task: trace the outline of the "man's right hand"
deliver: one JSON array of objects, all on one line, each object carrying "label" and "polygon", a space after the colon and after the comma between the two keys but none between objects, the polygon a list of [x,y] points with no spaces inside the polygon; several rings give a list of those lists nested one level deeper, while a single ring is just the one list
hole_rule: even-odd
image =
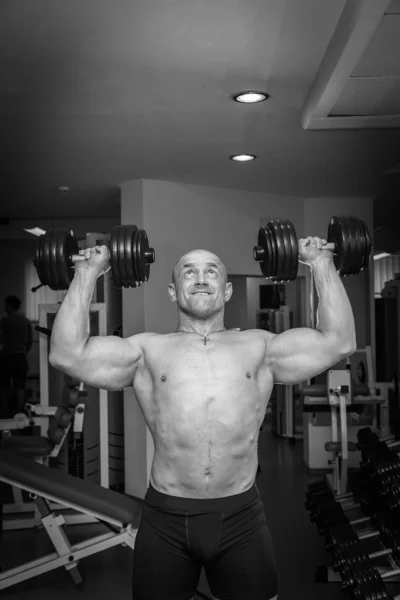
[{"label": "man's right hand", "polygon": [[102,245],[91,248],[87,248],[83,250],[80,250],[79,254],[85,258],[85,260],[80,260],[75,263],[75,269],[77,272],[85,270],[85,271],[89,270],[95,274],[98,277],[106,273],[111,268],[110,261],[110,253],[106,245]]}]

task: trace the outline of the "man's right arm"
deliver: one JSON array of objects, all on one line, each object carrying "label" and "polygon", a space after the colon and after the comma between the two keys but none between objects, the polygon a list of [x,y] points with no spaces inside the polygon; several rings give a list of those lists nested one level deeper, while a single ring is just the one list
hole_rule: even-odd
[{"label": "man's right arm", "polygon": [[97,278],[107,264],[107,256],[108,252],[106,248],[94,249],[88,259],[79,263],[75,267],[75,275],[56,316],[52,331],[49,361],[51,365],[80,381],[88,385],[109,390],[120,390],[131,385],[136,368],[142,355],[142,347],[140,341],[147,334],[142,334],[125,339],[115,336],[90,336],[90,327],[89,316],[90,304]]}]

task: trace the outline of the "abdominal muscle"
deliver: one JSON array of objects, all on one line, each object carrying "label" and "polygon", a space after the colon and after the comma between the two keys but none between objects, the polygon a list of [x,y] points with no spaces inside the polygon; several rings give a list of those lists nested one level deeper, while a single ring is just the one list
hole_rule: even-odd
[{"label": "abdominal muscle", "polygon": [[272,387],[271,378],[255,369],[254,361],[247,355],[247,366],[241,352],[239,357],[232,348],[228,356],[225,349],[208,350],[192,353],[189,345],[182,354],[182,360],[171,352],[162,354],[170,358],[167,364],[161,364],[157,361],[138,375],[134,389],[154,442],[154,454],[150,482],[155,489],[169,495],[192,498],[212,498],[228,496],[244,492],[254,484],[258,464],[257,447],[259,430],[262,423]]}]

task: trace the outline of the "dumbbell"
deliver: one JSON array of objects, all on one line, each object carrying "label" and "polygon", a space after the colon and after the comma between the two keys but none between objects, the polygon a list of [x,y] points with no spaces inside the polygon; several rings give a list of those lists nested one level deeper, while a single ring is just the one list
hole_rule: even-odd
[{"label": "dumbbell", "polygon": [[317,526],[318,531],[322,534],[322,532],[332,527],[344,524],[350,524],[352,527],[369,521],[370,517],[364,517],[350,521],[349,517],[346,515],[346,511],[349,511],[360,508],[358,505],[342,506],[338,503],[333,505],[327,506],[317,508],[310,513],[309,517],[311,522]]},{"label": "dumbbell", "polygon": [[400,511],[399,509],[384,514],[374,515],[369,518],[373,530],[362,533],[357,532],[350,524],[345,524],[334,527],[325,532],[325,542],[327,550],[335,552],[339,548],[344,548],[356,546],[360,541],[380,537],[382,542],[386,546],[394,547],[400,544],[399,540],[400,530]]},{"label": "dumbbell", "polygon": [[381,534],[379,530],[368,531],[364,533],[358,533],[350,523],[346,523],[331,527],[330,529],[324,531],[325,546],[328,551],[334,551],[335,548],[339,546],[344,547],[350,547],[356,545],[361,541],[378,537]]},{"label": "dumbbell", "polygon": [[370,483],[375,486],[379,480],[389,476],[397,476],[400,472],[400,459],[396,452],[392,452],[384,456],[376,457],[374,461],[363,462],[359,464],[361,469],[370,479]]},{"label": "dumbbell", "polygon": [[378,551],[373,553],[366,554],[363,549],[363,540],[359,540],[359,542],[354,544],[349,544],[345,541],[341,544],[337,544],[333,549],[332,564],[335,571],[344,567],[346,563],[352,563],[352,557],[357,555],[368,556],[370,560],[376,559],[380,556],[385,556],[391,553],[395,554],[397,556],[398,551],[400,548],[400,529],[390,529],[381,524],[379,531],[379,535],[372,536],[378,538],[384,549]]},{"label": "dumbbell", "polygon": [[394,548],[384,548],[375,552],[367,553],[361,550],[361,548],[355,546],[353,547],[346,547],[337,549],[333,558],[332,566],[334,571],[345,574],[351,570],[356,571],[366,570],[374,566],[373,561],[379,558],[393,556],[397,558],[400,547],[399,545]]},{"label": "dumbbell", "polygon": [[312,510],[316,507],[346,502],[352,498],[353,494],[351,493],[345,495],[339,496],[335,496],[332,491],[328,490],[321,490],[321,492],[313,494],[308,493],[306,496],[305,507],[308,511]]},{"label": "dumbbell", "polygon": [[[260,263],[261,272],[265,278],[269,278],[276,282],[288,282],[296,279],[298,271],[298,239],[293,224],[287,220],[274,220],[268,222],[266,226],[259,229],[258,238],[258,245],[254,247],[253,252],[254,259]],[[323,248],[334,252],[333,258],[336,269],[340,275],[345,276],[358,274],[369,265],[369,260],[372,249],[372,241],[366,224],[363,220],[353,217],[332,217],[329,223],[327,237],[327,243]]]},{"label": "dumbbell", "polygon": [[[154,248],[150,248],[146,232],[133,225],[113,227],[110,242],[106,244],[110,253],[110,262],[112,277],[114,282],[118,288],[132,288],[139,287],[141,283],[147,282],[150,274],[150,266],[155,260]],[[74,263],[85,259],[79,252],[78,242],[73,231],[66,229],[53,229],[48,231],[43,235],[38,237],[34,262],[41,285],[47,286],[54,290],[67,290],[74,276]]]},{"label": "dumbbell", "polygon": [[400,575],[400,568],[389,570],[381,573],[380,571],[373,566],[369,566],[366,570],[360,571],[354,570],[353,572],[351,569],[342,575],[341,587],[343,592],[348,592],[355,589],[364,587],[364,590],[369,585],[375,589],[375,594],[380,588],[383,592],[384,588],[384,582],[396,576]]}]

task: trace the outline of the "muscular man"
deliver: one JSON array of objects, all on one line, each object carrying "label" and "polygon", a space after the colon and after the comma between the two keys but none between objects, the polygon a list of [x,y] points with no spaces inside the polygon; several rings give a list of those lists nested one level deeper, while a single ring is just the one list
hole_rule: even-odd
[{"label": "muscular man", "polygon": [[205,250],[192,251],[182,257],[175,266],[168,292],[178,311],[177,331],[169,334],[142,333],[125,339],[117,337],[90,337],[88,323],[89,304],[97,277],[108,269],[108,251],[104,246],[85,251],[86,260],[76,264],[76,273],[55,320],[51,342],[50,363],[89,385],[114,390],[132,386],[154,441],[155,453],[134,553],[133,595],[135,600],[190,600],[194,597],[202,566],[205,570],[212,595],[219,600],[264,600],[277,598],[277,578],[271,541],[256,483],[258,434],[274,383],[293,384],[318,375],[356,349],[354,321],[350,303],[334,266],[331,253],[323,248],[325,240],[308,238],[299,242],[300,259],[312,267],[320,300],[317,329],[299,328],[276,335],[263,330],[236,331],[224,329],[224,306],[232,294],[225,267],[218,257]]},{"label": "muscular man", "polygon": [[3,349],[0,366],[0,392],[4,399],[7,398],[9,388],[11,383],[16,403],[15,412],[22,411],[25,403],[25,391],[28,368],[27,355],[31,348],[32,344],[32,329],[31,322],[23,315],[19,311],[21,303],[20,299],[16,296],[11,295],[4,299],[4,309],[7,315],[0,322],[0,341],[3,345]]}]

